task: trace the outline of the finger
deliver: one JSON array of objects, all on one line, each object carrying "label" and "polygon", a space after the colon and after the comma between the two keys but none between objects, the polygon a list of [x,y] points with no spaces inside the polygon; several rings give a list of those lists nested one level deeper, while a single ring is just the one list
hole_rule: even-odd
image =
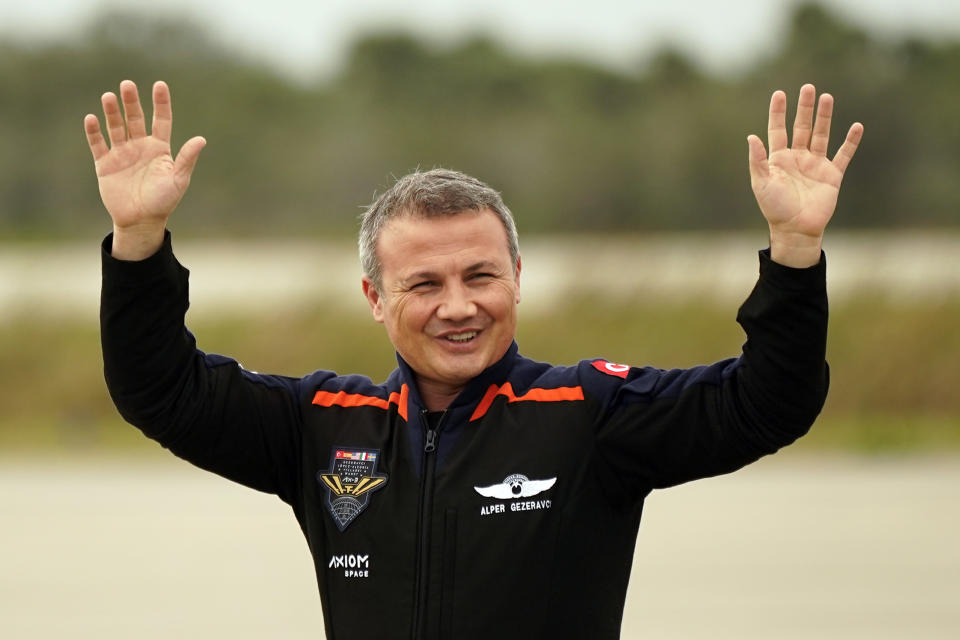
[{"label": "finger", "polygon": [[748,161],[751,178],[751,182],[754,186],[759,182],[767,178],[769,174],[769,168],[766,151],[761,140],[758,136],[752,134],[747,137],[748,147]]},{"label": "finger", "polygon": [[798,107],[793,129],[793,138],[792,149],[806,149],[810,143],[816,94],[816,88],[811,84],[806,84],[801,87],[798,102]]},{"label": "finger", "polygon": [[832,162],[843,174],[853,157],[858,147],[863,135],[864,128],[862,124],[858,122],[853,124],[848,131],[845,141],[837,152]]},{"label": "finger", "polygon": [[207,143],[203,137],[197,136],[187,141],[179,151],[175,160],[175,173],[179,181],[184,181],[188,183],[195,167],[200,153]]},{"label": "finger", "polygon": [[771,98],[768,121],[768,141],[770,154],[787,148],[786,117],[786,94],[779,90],[774,92]]},{"label": "finger", "polygon": [[810,152],[826,157],[828,147],[834,100],[832,96],[827,93],[823,93],[820,97],[817,109],[817,114],[810,145]]},{"label": "finger", "polygon": [[142,138],[146,136],[145,120],[136,85],[131,81],[125,80],[120,83],[120,94],[123,104],[128,135],[130,139]]},{"label": "finger", "polygon": [[126,141],[126,130],[116,95],[111,92],[107,92],[102,96],[101,100],[105,117],[106,126],[111,146],[112,147],[122,144]]},{"label": "finger", "polygon": [[172,128],[172,109],[169,89],[165,82],[161,81],[157,81],[153,86],[153,118],[151,132],[153,136],[161,140],[169,143],[171,138]]},{"label": "finger", "polygon": [[92,114],[88,114],[84,119],[84,128],[89,147],[95,161],[107,154],[109,150],[105,140],[101,132],[98,118]]}]

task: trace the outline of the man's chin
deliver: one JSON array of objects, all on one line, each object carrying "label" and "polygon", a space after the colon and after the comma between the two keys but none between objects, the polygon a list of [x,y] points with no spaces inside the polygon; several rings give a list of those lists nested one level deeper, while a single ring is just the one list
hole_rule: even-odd
[{"label": "man's chin", "polygon": [[477,358],[471,358],[469,362],[465,358],[444,362],[440,366],[435,369],[435,376],[442,383],[460,387],[464,386],[481,373],[485,368]]}]

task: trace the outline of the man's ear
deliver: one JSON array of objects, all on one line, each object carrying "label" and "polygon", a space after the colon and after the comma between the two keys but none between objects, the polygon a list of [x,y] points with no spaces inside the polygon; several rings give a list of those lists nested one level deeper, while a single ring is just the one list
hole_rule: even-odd
[{"label": "man's ear", "polygon": [[521,299],[520,290],[520,276],[522,264],[521,263],[521,257],[518,255],[515,271],[515,303],[519,303]]},{"label": "man's ear", "polygon": [[363,275],[362,282],[362,289],[363,293],[366,298],[371,310],[372,316],[376,322],[383,323],[384,319],[383,310],[383,302],[382,297],[376,286],[369,277]]}]

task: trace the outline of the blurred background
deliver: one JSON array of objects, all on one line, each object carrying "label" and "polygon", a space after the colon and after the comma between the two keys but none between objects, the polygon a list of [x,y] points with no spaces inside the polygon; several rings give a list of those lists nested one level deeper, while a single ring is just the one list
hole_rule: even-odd
[{"label": "blurred background", "polygon": [[[824,413],[812,432],[787,452],[732,477],[664,494],[664,510],[691,506],[656,524],[657,495],[642,529],[625,637],[699,637],[687,607],[726,617],[731,637],[901,637],[901,629],[947,638],[959,628],[960,554],[955,548],[960,492],[960,215],[960,2],[883,0],[686,2],[459,1],[228,2],[58,0],[40,3],[0,2],[0,576],[0,637],[80,637],[220,634],[249,638],[276,630],[277,618],[292,621],[281,635],[307,638],[321,624],[307,552],[284,508],[172,461],[117,417],[102,383],[97,326],[98,244],[109,228],[81,127],[84,113],[100,113],[99,95],[132,78],[146,99],[153,80],[166,79],[174,94],[174,149],[193,134],[209,140],[188,193],[171,222],[177,255],[192,272],[190,324],[204,350],[231,354],[252,369],[300,376],[318,367],[383,379],[396,363],[382,329],[367,318],[354,247],[358,213],[398,175],[439,165],[466,171],[499,189],[517,218],[525,264],[519,342],[527,356],[563,364],[594,356],[640,365],[687,366],[736,354],[743,337],[733,318],[756,276],[756,250],[765,247],[765,226],[749,190],[745,135],[765,132],[769,94],[786,89],[792,122],[797,90],[806,81],[836,96],[832,154],[852,121],[865,123],[865,139],[845,179],[826,245],[830,265],[832,389]],[[771,542],[772,567],[785,569],[774,541],[796,540],[792,577],[722,582],[717,557],[741,573],[758,547],[706,544],[726,520],[694,524],[720,503],[724,514],[754,503],[757,509],[728,523],[733,540],[749,521]],[[764,604],[769,626],[745,624],[741,616],[788,583],[808,588]],[[158,527],[181,527],[157,545],[168,549],[151,571],[142,564]],[[826,553],[847,573],[833,575],[810,571]],[[175,598],[184,582],[199,583],[205,598]],[[649,588],[679,574],[673,560],[686,563],[674,591]],[[788,493],[811,511],[775,511]],[[137,607],[164,597],[177,616]],[[876,574],[891,558],[908,573]],[[825,500],[841,517],[823,523]],[[702,625],[703,637],[718,637],[717,625]],[[811,520],[822,546],[809,547]],[[757,486],[780,488],[765,501]]]}]

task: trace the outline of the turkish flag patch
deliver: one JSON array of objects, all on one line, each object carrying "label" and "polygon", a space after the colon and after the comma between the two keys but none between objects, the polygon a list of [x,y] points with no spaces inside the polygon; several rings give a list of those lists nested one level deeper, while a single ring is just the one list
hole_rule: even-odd
[{"label": "turkish flag patch", "polygon": [[616,376],[625,379],[626,378],[631,367],[628,365],[614,363],[602,359],[591,362],[592,366],[599,371],[608,375]]}]

